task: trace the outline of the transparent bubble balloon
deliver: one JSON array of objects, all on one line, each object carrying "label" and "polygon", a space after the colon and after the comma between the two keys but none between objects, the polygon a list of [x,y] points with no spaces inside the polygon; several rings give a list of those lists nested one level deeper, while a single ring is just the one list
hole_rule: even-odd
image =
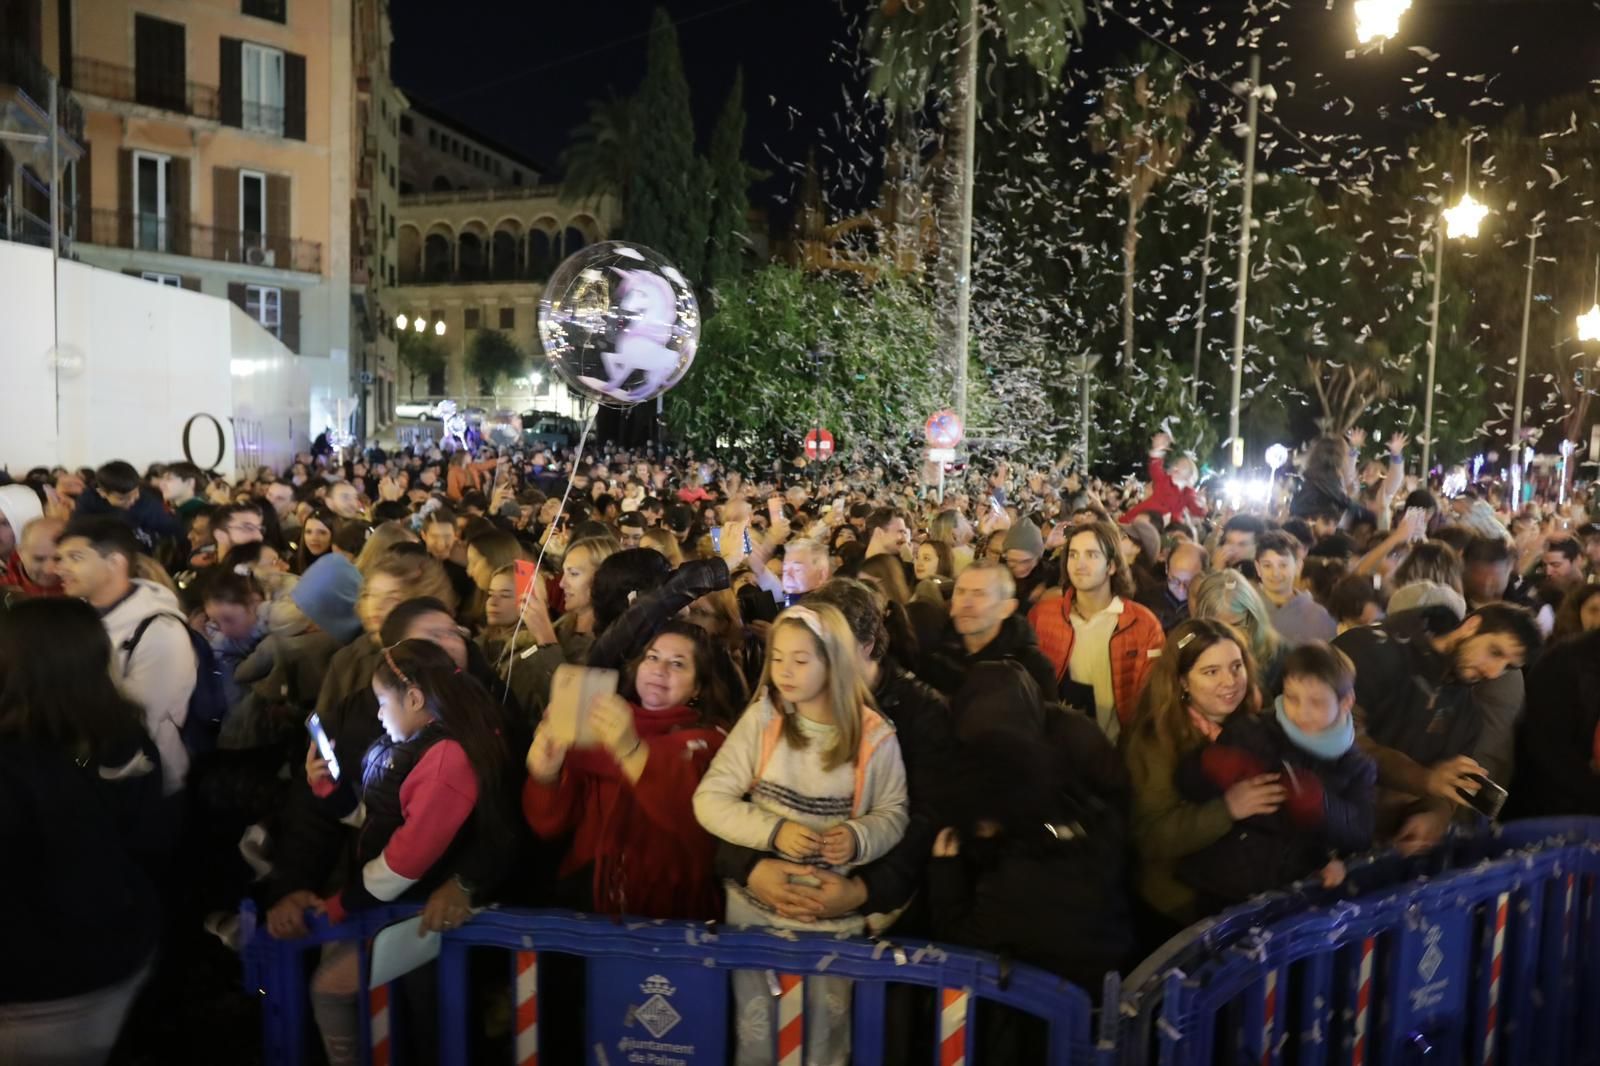
[{"label": "transparent bubble balloon", "polygon": [[482,429],[485,440],[498,447],[507,447],[516,445],[522,441],[523,424],[520,414],[509,410],[502,409],[495,411],[484,420]]},{"label": "transparent bubble balloon", "polygon": [[609,406],[628,407],[654,398],[679,383],[694,361],[701,319],[692,286],[676,268],[651,249],[622,242],[604,242],[584,248],[559,265],[546,285],[539,309],[539,335],[548,362],[569,388]]}]

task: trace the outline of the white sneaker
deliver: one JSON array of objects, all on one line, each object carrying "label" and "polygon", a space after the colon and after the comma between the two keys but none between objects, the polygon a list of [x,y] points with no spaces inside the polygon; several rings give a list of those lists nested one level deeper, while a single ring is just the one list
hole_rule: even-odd
[{"label": "white sneaker", "polygon": [[268,836],[264,827],[259,824],[254,824],[247,828],[240,840],[238,846],[241,855],[254,872],[258,881],[264,878],[272,871],[273,865],[265,855],[265,848],[268,842]]}]

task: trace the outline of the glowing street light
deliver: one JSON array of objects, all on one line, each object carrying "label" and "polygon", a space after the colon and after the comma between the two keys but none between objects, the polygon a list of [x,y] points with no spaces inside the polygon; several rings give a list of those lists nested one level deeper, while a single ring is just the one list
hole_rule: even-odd
[{"label": "glowing street light", "polygon": [[1411,0],[1355,0],[1353,7],[1358,42],[1365,44],[1394,37],[1398,33],[1401,16],[1411,7]]},{"label": "glowing street light", "polygon": [[446,323],[441,319],[435,323],[434,328],[436,335],[441,337],[445,335],[446,331]]},{"label": "glowing street light", "polygon": [[423,333],[426,331],[427,325],[423,318],[419,317],[413,319],[413,327],[417,333]]},{"label": "glowing street light", "polygon": [[395,319],[395,325],[398,330],[403,332],[407,329],[408,323],[408,317],[403,313],[399,313]]},{"label": "glowing street light", "polygon": [[1585,342],[1600,341],[1600,302],[1596,302],[1586,314],[1578,316],[1577,323],[1579,340]]},{"label": "glowing street light", "polygon": [[[1447,209],[1443,212],[1446,228],[1446,236],[1452,239],[1471,239],[1477,236],[1481,223],[1488,213],[1488,207],[1476,201],[1471,195],[1469,189],[1455,207]],[[1470,171],[1467,180],[1470,186]]]}]

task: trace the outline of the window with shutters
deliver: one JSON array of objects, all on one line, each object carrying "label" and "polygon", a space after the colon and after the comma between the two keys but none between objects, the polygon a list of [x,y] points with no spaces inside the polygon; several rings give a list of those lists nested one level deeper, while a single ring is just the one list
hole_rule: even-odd
[{"label": "window with shutters", "polygon": [[169,156],[135,150],[133,154],[134,218],[134,235],[137,249],[153,251],[171,251],[171,231],[172,221],[169,217],[170,200],[168,185],[172,162]]},{"label": "window with shutters", "polygon": [[143,271],[141,275],[142,279],[162,285],[179,288],[183,287],[181,275],[150,271]]},{"label": "window with shutters", "polygon": [[464,328],[469,330],[480,328],[481,311],[477,308],[467,308],[464,312]]},{"label": "window with shutters", "polygon": [[281,316],[282,296],[280,288],[252,285],[245,285],[245,311],[276,337],[282,338],[282,325]]},{"label": "window with shutters", "polygon": [[186,87],[185,27],[181,24],[140,14],[135,14],[135,100],[140,104],[177,112],[188,112]]},{"label": "window with shutters", "polygon": [[287,0],[243,0],[242,7],[242,13],[246,15],[270,20],[281,24],[286,22],[286,14]]},{"label": "window with shutters", "polygon": [[510,307],[504,307],[499,309],[499,328],[503,330],[515,330],[515,309]]},{"label": "window with shutters", "polygon": [[285,61],[283,51],[246,42],[241,45],[241,123],[243,128],[283,136],[285,127]]},{"label": "window with shutters", "polygon": [[248,243],[259,244],[261,237],[268,232],[267,215],[267,176],[259,172],[240,170],[239,175],[240,187],[239,192],[240,214],[238,228]]}]

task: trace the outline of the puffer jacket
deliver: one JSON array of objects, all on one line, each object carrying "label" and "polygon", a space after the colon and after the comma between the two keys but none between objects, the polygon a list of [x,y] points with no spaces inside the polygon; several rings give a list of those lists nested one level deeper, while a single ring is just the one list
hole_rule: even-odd
[{"label": "puffer jacket", "polygon": [[1218,910],[1271,889],[1284,887],[1319,870],[1335,853],[1346,855],[1367,850],[1373,844],[1377,764],[1354,745],[1336,760],[1323,760],[1294,745],[1272,712],[1257,715],[1234,714],[1214,743],[1192,753],[1179,764],[1175,779],[1180,795],[1198,805],[1221,797],[1232,784],[1263,773],[1278,773],[1290,796],[1278,811],[1237,821],[1219,840],[1180,859],[1177,868],[1179,879],[1196,891],[1202,911]]},{"label": "puffer jacket", "polygon": [[[1113,691],[1118,718],[1124,728],[1131,721],[1140,696],[1165,643],[1165,634],[1160,621],[1149,609],[1129,598],[1122,599],[1122,612],[1111,637],[1108,650],[1113,678]],[[1040,649],[1048,659],[1054,671],[1055,684],[1044,691],[1052,698],[1057,694],[1060,683],[1067,679],[1076,633],[1071,621],[1075,590],[1069,588],[1062,596],[1037,604],[1029,614],[1029,621],[1038,636]]]}]

